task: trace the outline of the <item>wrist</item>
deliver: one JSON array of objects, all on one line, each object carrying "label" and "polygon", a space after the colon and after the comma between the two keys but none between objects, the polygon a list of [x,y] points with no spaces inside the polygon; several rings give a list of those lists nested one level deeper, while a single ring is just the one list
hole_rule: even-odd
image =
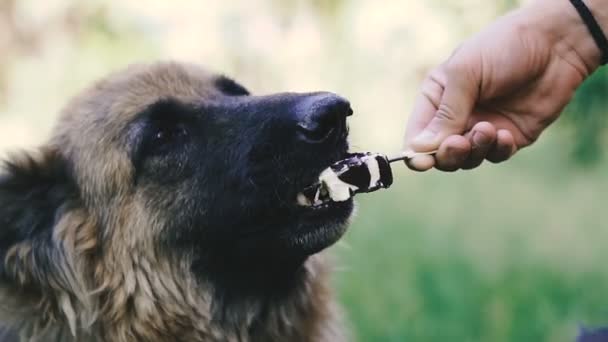
[{"label": "wrist", "polygon": [[[602,52],[594,40],[587,26],[573,5],[569,0],[538,0],[522,10],[528,12],[537,26],[548,38],[555,54],[580,70],[586,77],[599,67],[602,56]],[[608,0],[583,0],[593,15],[603,32],[608,33]]]}]

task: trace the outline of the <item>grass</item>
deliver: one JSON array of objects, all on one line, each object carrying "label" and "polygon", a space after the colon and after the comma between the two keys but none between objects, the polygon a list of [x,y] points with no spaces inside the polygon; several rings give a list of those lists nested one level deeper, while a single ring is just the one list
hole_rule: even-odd
[{"label": "grass", "polygon": [[550,137],[506,165],[489,167],[467,173],[443,174],[414,174],[404,170],[397,171],[395,186],[391,190],[360,197],[358,215],[345,241],[336,247],[339,269],[336,279],[338,291],[359,341],[574,341],[581,325],[608,325],[608,270],[605,265],[608,254],[604,247],[608,232],[603,223],[608,183],[605,163],[594,170],[583,170],[570,166],[564,143]]}]

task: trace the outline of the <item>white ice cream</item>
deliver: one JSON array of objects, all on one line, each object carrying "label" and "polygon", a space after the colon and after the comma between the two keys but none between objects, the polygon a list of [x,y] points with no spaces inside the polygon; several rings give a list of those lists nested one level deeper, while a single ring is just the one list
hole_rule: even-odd
[{"label": "white ice cream", "polygon": [[365,157],[364,161],[367,166],[368,169],[370,174],[370,179],[369,188],[374,188],[377,184],[380,179],[380,171],[379,167],[378,162],[374,155],[370,156]]},{"label": "white ice cream", "polygon": [[313,198],[309,198],[302,193],[298,194],[297,199],[298,206],[318,206],[330,200],[334,202],[344,202],[351,198],[355,191],[360,190],[359,186],[348,183],[340,179],[339,177],[353,168],[361,168],[365,167],[369,173],[370,177],[370,181],[366,188],[361,190],[373,189],[377,188],[381,179],[380,168],[377,158],[377,154],[366,155],[359,157],[362,164],[354,166],[350,169],[347,165],[343,165],[341,170],[334,171],[332,167],[326,169],[319,175],[319,186]]},{"label": "white ice cream", "polygon": [[338,175],[330,168],[324,170],[319,177],[322,187],[326,188],[329,194],[329,197],[335,202],[342,202],[348,200],[351,196],[351,189],[353,192],[359,188],[354,185],[345,182],[339,179]]}]

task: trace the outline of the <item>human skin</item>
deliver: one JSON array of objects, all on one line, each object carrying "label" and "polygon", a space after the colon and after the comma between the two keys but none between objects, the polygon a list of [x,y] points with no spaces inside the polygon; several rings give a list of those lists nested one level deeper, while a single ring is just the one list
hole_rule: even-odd
[{"label": "human skin", "polygon": [[[445,62],[433,69],[423,81],[406,129],[404,148],[418,152],[438,151],[433,155],[420,155],[408,161],[407,165],[413,170],[424,171],[434,167],[444,171],[475,168],[485,160],[496,163],[509,159],[514,153],[536,141],[544,130],[557,119],[580,85],[599,67],[601,54],[586,26],[569,0],[537,0],[502,17],[463,43]],[[603,30],[608,32],[608,0],[584,0]]]}]

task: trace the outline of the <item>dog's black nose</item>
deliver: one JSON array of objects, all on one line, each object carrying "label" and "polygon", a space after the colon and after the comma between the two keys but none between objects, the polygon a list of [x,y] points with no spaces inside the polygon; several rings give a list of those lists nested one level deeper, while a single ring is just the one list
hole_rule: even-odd
[{"label": "dog's black nose", "polygon": [[345,136],[346,130],[346,117],[353,114],[350,104],[347,100],[337,95],[330,93],[317,93],[309,96],[299,104],[300,108],[300,119],[298,123],[298,138],[307,143],[322,143],[336,138]]}]

